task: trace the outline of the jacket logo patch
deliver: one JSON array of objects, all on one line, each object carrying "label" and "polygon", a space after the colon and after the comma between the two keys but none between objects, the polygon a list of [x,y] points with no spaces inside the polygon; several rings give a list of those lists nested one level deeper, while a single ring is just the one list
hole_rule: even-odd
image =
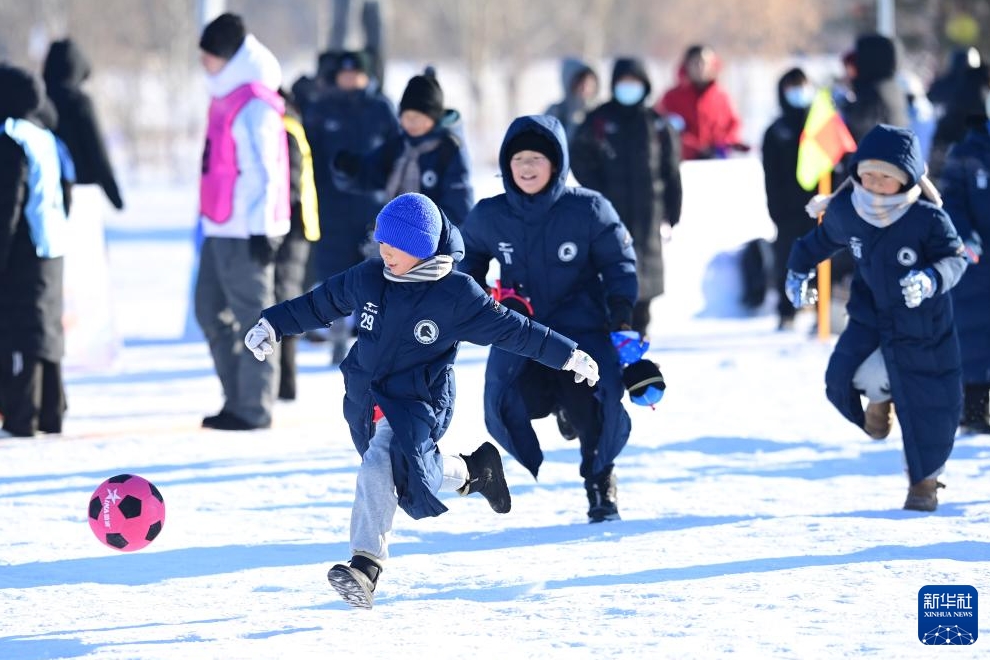
[{"label": "jacket logo patch", "polygon": [[513,245],[509,242],[502,242],[500,241],[497,246],[497,250],[502,253],[503,258],[505,265],[511,265],[512,261]]},{"label": "jacket logo patch", "polygon": [[414,336],[419,343],[426,345],[431,344],[437,340],[439,336],[439,329],[437,325],[434,321],[426,319],[420,321],[415,325],[414,332]]},{"label": "jacket logo patch", "polygon": [[852,254],[856,259],[862,259],[862,242],[860,238],[856,237],[851,237],[849,241],[849,247]]},{"label": "jacket logo patch", "polygon": [[423,188],[431,188],[436,186],[438,181],[438,177],[435,171],[431,170],[425,170],[421,175],[421,184]]},{"label": "jacket logo patch", "polygon": [[578,250],[577,246],[574,242],[568,241],[563,243],[559,246],[557,254],[561,262],[570,262],[577,256]]},{"label": "jacket logo patch", "polygon": [[915,251],[908,247],[901,247],[897,253],[897,259],[900,264],[904,266],[911,266],[917,264],[917,255]]}]

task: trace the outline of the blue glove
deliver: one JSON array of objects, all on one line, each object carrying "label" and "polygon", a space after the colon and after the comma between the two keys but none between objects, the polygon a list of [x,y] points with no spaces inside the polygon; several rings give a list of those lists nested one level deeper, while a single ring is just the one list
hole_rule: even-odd
[{"label": "blue glove", "polygon": [[796,309],[803,307],[817,303],[817,290],[809,288],[809,281],[815,272],[807,273],[799,273],[792,270],[788,270],[785,283],[785,292],[788,299]]},{"label": "blue glove", "polygon": [[933,296],[937,287],[934,270],[927,268],[922,271],[914,270],[909,271],[907,275],[899,280],[902,287],[902,295],[904,296],[905,304],[908,308],[917,308],[922,302],[922,301]]}]

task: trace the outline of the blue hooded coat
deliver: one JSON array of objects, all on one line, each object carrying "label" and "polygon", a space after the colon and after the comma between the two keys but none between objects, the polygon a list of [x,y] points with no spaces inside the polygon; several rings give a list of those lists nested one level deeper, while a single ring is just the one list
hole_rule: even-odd
[{"label": "blue hooded coat", "polygon": [[[506,192],[478,202],[462,228],[466,254],[459,268],[483,283],[492,258],[499,260],[501,285],[514,287],[530,299],[535,320],[553,327],[573,339],[599,364],[600,378],[595,395],[601,405],[603,427],[591,473],[598,474],[610,466],[626,444],[632,424],[621,402],[624,390],[617,353],[611,343],[609,331],[623,314],[628,314],[637,295],[636,261],[631,236],[606,197],[590,189],[565,187],[569,166],[566,135],[559,121],[548,115],[519,117],[509,126],[500,150],[499,162]],[[525,371],[526,357],[494,349],[489,355],[485,383],[485,421],[490,435],[536,477],[544,456],[530,422],[525,401],[515,383]],[[528,130],[540,133],[556,146],[556,163],[560,164],[546,189],[532,196],[521,192],[513,182],[508,145],[517,134]]]},{"label": "blue hooded coat", "polygon": [[952,291],[956,324],[963,356],[963,378],[965,383],[974,384],[990,383],[990,134],[984,126],[970,131],[963,140],[950,149],[941,181],[945,207],[962,239],[981,245],[983,254],[978,263],[970,264],[962,280]]},{"label": "blue hooded coat", "polygon": [[[941,468],[951,452],[962,406],[960,351],[955,329],[951,296],[945,295],[959,280],[966,267],[961,242],[947,214],[934,203],[919,199],[898,219],[881,228],[866,221],[854,209],[850,187],[839,190],[826,208],[822,223],[795,243],[787,267],[797,272],[810,272],[820,261],[848,246],[856,264],[847,311],[850,319],[833,352],[826,373],[826,393],[830,401],[851,422],[862,428],[865,421],[860,392],[852,387],[853,376],[860,365],[879,345],[886,363],[894,405],[902,431],[905,455],[911,484],[931,476]],[[925,170],[917,137],[908,130],[881,124],[865,135],[851,161],[851,174],[858,183],[857,164],[865,160],[881,160],[895,165],[908,174],[908,189],[918,184]],[[906,307],[900,280],[911,270],[934,269],[937,292],[914,309]]]},{"label": "blue hooded coat", "polygon": [[[498,304],[467,275],[454,271],[433,282],[396,282],[384,278],[382,259],[370,259],[328,279],[309,293],[266,309],[262,314],[274,328],[278,338],[328,326],[335,320],[358,311],[357,340],[340,367],[345,380],[344,412],[356,450],[363,456],[374,433],[373,408],[377,403],[396,434],[389,452],[399,505],[414,519],[439,515],[448,509],[436,497],[442,481],[442,457],[436,445],[451,422],[455,397],[454,362],[461,340],[481,345],[494,345],[558,369],[564,365],[576,345],[571,340]],[[463,242],[457,229],[444,217],[438,253],[451,255],[457,261],[463,254]]]}]

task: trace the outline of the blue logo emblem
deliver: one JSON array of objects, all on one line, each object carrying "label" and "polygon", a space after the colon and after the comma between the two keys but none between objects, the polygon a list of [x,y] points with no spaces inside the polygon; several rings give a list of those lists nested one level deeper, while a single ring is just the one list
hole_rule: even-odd
[{"label": "blue logo emblem", "polygon": [[978,593],[974,587],[961,585],[926,585],[919,590],[918,599],[918,635],[921,642],[926,645],[971,645],[976,642],[978,635]]}]

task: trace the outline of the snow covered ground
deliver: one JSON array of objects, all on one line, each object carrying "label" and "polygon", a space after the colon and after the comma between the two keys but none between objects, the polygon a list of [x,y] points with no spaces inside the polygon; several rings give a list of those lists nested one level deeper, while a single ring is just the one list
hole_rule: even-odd
[{"label": "snow covered ground", "polygon": [[[505,462],[514,502],[511,513],[499,517],[478,497],[445,496],[451,512],[422,522],[396,516],[392,550],[371,611],[353,611],[330,589],[325,576],[331,564],[348,558],[349,509],[358,461],[339,411],[343,385],[324,345],[301,343],[300,399],[277,406],[273,430],[243,434],[200,430],[199,421],[220,407],[220,390],[204,343],[182,339],[193,257],[191,243],[194,189],[130,191],[128,212],[111,218],[108,235],[116,329],[125,342],[112,369],[71,372],[68,382],[70,410],[63,437],[0,440],[0,658],[399,658],[694,658],[979,657],[990,639],[978,639],[970,649],[931,650],[919,641],[919,590],[926,585],[970,585],[990,595],[990,435],[958,439],[934,515],[901,511],[906,490],[897,425],[887,441],[872,441],[833,411],[824,397],[823,376],[830,346],[809,338],[810,318],[799,318],[800,332],[776,333],[772,315],[728,318],[701,313],[703,285],[678,273],[704,274],[704,261],[690,249],[705,228],[684,226],[670,247],[669,294],[656,302],[652,356],[661,366],[670,388],[656,410],[632,406],[633,434],[617,465],[622,521],[589,526],[575,443],[560,438],[551,419],[536,421],[547,459],[537,483],[511,458]],[[96,542],[85,519],[89,496],[105,478],[123,472],[140,474],[159,486],[168,510],[163,532],[148,548],[135,553],[118,553]],[[467,345],[457,363],[459,398],[444,449],[467,453],[485,439],[481,397],[485,348]]]}]

